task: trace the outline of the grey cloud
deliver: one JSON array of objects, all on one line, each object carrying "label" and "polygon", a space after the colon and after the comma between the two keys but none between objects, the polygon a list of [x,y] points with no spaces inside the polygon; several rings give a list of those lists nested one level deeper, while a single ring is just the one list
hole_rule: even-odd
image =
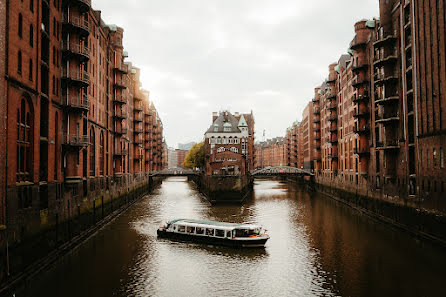
[{"label": "grey cloud", "polygon": [[372,18],[378,14],[378,0],[315,0],[311,1],[291,0],[272,1],[234,0],[223,1],[201,0],[172,0],[168,1],[140,0],[130,0],[124,5],[119,0],[93,0],[94,8],[101,10],[105,22],[115,23],[124,28],[124,44],[134,65],[140,67],[143,86],[149,90],[162,118],[168,144],[175,147],[178,142],[196,141],[201,139],[205,130],[210,124],[211,112],[230,107],[232,111],[254,111],[258,137],[266,127],[268,137],[280,136],[291,122],[300,117],[303,109],[312,97],[314,88],[326,77],[328,65],[336,60],[345,52],[354,34],[353,24],[363,18]]}]

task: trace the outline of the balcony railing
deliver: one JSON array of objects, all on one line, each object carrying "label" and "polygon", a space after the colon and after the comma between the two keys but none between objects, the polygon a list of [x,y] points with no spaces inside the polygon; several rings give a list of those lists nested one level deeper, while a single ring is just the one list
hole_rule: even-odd
[{"label": "balcony railing", "polygon": [[114,87],[119,89],[123,89],[127,88],[128,82],[126,78],[124,77],[120,77],[122,78],[117,78],[114,83]]},{"label": "balcony railing", "polygon": [[368,62],[364,61],[360,61],[362,62],[357,62],[353,63],[352,67],[352,71],[354,72],[358,72],[362,70],[366,70],[368,67]]},{"label": "balcony railing", "polygon": [[394,82],[398,80],[398,75],[394,73],[390,72],[392,73],[380,74],[375,74],[374,79],[375,84],[380,85],[387,83],[389,83]]},{"label": "balcony railing", "polygon": [[354,112],[353,117],[357,118],[364,117],[369,115],[369,111],[367,110],[358,110]]},{"label": "balcony railing", "polygon": [[63,133],[62,138],[63,144],[68,146],[79,147],[84,147],[89,145],[90,144],[90,140],[88,135],[65,134],[64,134]]},{"label": "balcony railing", "polygon": [[80,29],[80,32],[86,34],[87,36],[90,32],[90,28],[89,24],[88,19],[81,18],[77,17],[68,16],[64,14],[62,16],[62,23],[66,25],[70,25],[78,29]]},{"label": "balcony railing", "polygon": [[135,114],[134,117],[134,122],[142,122],[143,121],[142,118],[141,114]]},{"label": "balcony railing", "polygon": [[115,71],[123,73],[128,73],[128,65],[124,64],[118,65],[120,66],[116,65],[114,68]]},{"label": "balcony railing", "polygon": [[122,120],[127,118],[126,112],[125,114],[121,109],[116,109],[114,114],[113,116],[115,119]]},{"label": "balcony railing", "polygon": [[86,95],[80,96],[82,95],[63,95],[61,99],[61,103],[62,105],[73,109],[77,109],[83,111],[89,111],[90,107],[90,103]]},{"label": "balcony railing", "polygon": [[375,94],[375,104],[387,104],[385,103],[393,104],[398,103],[399,99],[400,99],[398,94],[384,95]]},{"label": "balcony railing", "polygon": [[326,97],[328,100],[335,99],[337,98],[335,97],[337,97],[335,92],[334,91],[330,91],[326,93]]},{"label": "balcony railing", "polygon": [[68,43],[69,42],[65,42],[63,43],[62,44],[62,51],[70,52],[74,54],[82,56],[85,59],[83,60],[88,60],[90,56],[90,51],[88,47],[78,44],[76,44],[72,42]]},{"label": "balcony railing", "polygon": [[337,121],[338,117],[337,115],[331,115],[329,116],[328,117],[328,121],[334,122],[332,121]]},{"label": "balcony railing", "polygon": [[365,101],[369,99],[368,91],[364,91],[364,94],[355,94],[352,101],[355,103],[360,103],[361,101]]},{"label": "balcony railing", "polygon": [[368,125],[364,125],[360,127],[355,127],[353,131],[354,133],[359,134],[366,134],[370,132],[370,127]]},{"label": "balcony railing", "polygon": [[379,149],[388,150],[399,149],[399,145],[397,140],[384,140],[386,141],[378,142],[376,144],[376,148]]},{"label": "balcony railing", "polygon": [[327,106],[327,109],[332,110],[336,110],[337,108],[337,104],[332,102],[333,103],[329,103]]},{"label": "balcony railing", "polygon": [[115,95],[113,99],[113,103],[117,104],[122,105],[127,103],[127,97],[122,95]]},{"label": "balcony railing", "polygon": [[378,122],[383,122],[398,121],[399,119],[399,113],[395,112],[386,112],[382,114],[377,114],[375,120],[375,122],[380,123]]},{"label": "balcony railing", "polygon": [[134,130],[134,134],[139,134],[143,133],[143,129],[141,128],[135,128]]},{"label": "balcony railing", "polygon": [[398,55],[395,53],[391,53],[381,57],[375,57],[374,61],[374,65],[375,67],[379,67],[385,64],[390,63],[395,63],[397,60],[398,59]]},{"label": "balcony railing", "polygon": [[366,46],[368,42],[368,37],[366,36],[360,35],[356,35],[352,41],[350,43],[350,48],[353,50],[357,50]]},{"label": "balcony railing", "polygon": [[69,80],[73,82],[76,82],[87,86],[90,84],[89,75],[86,71],[84,71],[76,69],[72,69],[62,68],[62,79]]},{"label": "balcony railing", "polygon": [[369,81],[365,78],[363,77],[359,77],[357,76],[353,79],[352,84],[352,85],[354,88],[358,88],[362,86],[362,85],[367,83]]},{"label": "balcony railing", "polygon": [[81,9],[82,7],[82,12],[88,11],[88,10],[91,6],[91,0],[73,0],[71,1],[79,4],[77,5],[79,5]]},{"label": "balcony railing", "polygon": [[375,47],[379,47],[387,43],[391,43],[397,40],[397,39],[396,35],[388,35],[386,36],[382,36],[378,37],[374,44]]}]

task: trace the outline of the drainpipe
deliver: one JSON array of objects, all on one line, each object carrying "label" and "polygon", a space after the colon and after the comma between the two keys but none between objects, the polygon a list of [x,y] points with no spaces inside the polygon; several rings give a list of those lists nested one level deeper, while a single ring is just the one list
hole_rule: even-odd
[{"label": "drainpipe", "polygon": [[[7,188],[6,183],[7,185],[8,167],[8,151],[6,148],[5,155],[6,160],[5,167],[5,183],[4,187],[5,191],[4,203],[5,225],[7,224],[7,203],[8,197]],[[5,53],[9,53],[9,5],[9,0],[6,0],[6,14],[5,43]],[[5,229],[6,245],[6,272],[8,277],[10,275],[9,266],[9,252],[8,237],[8,233]],[[8,84],[5,84],[6,90],[6,113],[9,109],[9,89]],[[9,59],[5,59],[5,77],[8,77],[9,63],[8,64]],[[7,119],[6,124],[6,132],[10,131],[9,130],[9,122]]]},{"label": "drainpipe", "polygon": [[[405,57],[406,59],[406,54],[403,46],[401,46],[400,50],[402,59],[401,60],[401,73],[403,86],[402,89],[403,115],[403,127],[405,143],[405,149],[406,173],[407,174],[409,173],[408,162],[408,150],[406,120],[407,115],[406,104],[406,95],[407,91],[406,86],[406,62]],[[401,45],[405,45],[404,40],[404,25],[403,20],[404,16],[403,5],[401,5],[400,8],[400,37]]]},{"label": "drainpipe", "polygon": [[[417,156],[417,161],[421,159],[419,154],[420,154],[418,146],[419,127],[418,114],[418,102],[417,73],[417,54],[416,33],[415,29],[416,27],[416,23],[414,3],[416,1],[412,1],[411,6],[412,4],[412,38],[413,46],[412,44],[413,52],[413,77],[414,85],[415,117],[416,130],[415,145]],[[416,162],[418,169],[416,173],[416,177],[418,177],[420,171],[419,168],[421,162]],[[417,187],[416,191],[420,197],[418,191],[419,186],[417,182]]]}]

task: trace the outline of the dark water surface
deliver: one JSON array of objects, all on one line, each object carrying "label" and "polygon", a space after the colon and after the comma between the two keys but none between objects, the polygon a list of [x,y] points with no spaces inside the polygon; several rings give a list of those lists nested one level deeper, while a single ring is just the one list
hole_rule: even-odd
[{"label": "dark water surface", "polygon": [[[126,212],[77,249],[63,258],[49,271],[40,275],[15,296],[49,296],[66,297],[93,296],[330,296],[446,296],[446,250],[418,241],[406,234],[374,221],[347,207],[318,194],[303,191],[293,184],[269,180],[259,180],[255,182],[253,198],[244,205],[211,206],[184,178],[171,178],[164,181],[160,188],[135,204]],[[264,249],[243,250],[184,243],[177,243],[157,239],[156,230],[161,221],[175,218],[190,218],[237,222],[251,222],[263,225],[271,236]]]}]

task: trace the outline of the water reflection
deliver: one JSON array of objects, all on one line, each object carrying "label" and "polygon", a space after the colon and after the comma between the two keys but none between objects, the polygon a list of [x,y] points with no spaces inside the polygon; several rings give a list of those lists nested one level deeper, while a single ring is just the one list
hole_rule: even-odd
[{"label": "water reflection", "polygon": [[[224,205],[212,206],[184,178],[169,178],[153,194],[138,202],[125,213],[76,250],[62,259],[54,268],[33,281],[25,288],[18,292],[16,296],[286,296],[422,296],[433,296],[446,295],[442,281],[446,273],[446,256],[444,251],[426,244],[420,244],[406,234],[370,220],[351,209],[324,197],[303,191],[295,185],[272,180],[258,180],[255,184],[253,196],[244,205]],[[271,237],[264,249],[234,249],[156,239],[156,230],[162,221],[180,217],[224,221],[258,223],[266,228]]]}]

